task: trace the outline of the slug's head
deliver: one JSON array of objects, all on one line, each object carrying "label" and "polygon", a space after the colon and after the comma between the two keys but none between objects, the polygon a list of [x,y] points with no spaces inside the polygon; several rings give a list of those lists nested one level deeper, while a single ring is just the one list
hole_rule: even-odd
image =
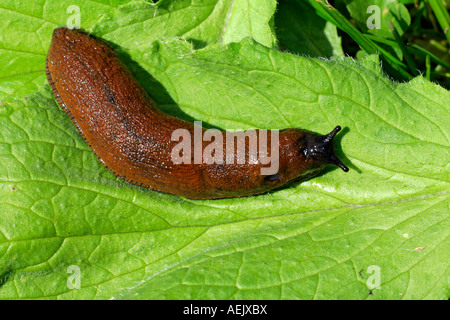
[{"label": "slug's head", "polygon": [[337,133],[341,130],[341,126],[337,126],[333,131],[326,135],[319,135],[315,133],[308,132],[305,136],[305,146],[303,150],[304,156],[307,158],[311,158],[314,162],[324,164],[332,164],[340,167],[343,171],[348,172],[349,170],[337,157],[334,152],[333,143],[333,139]]}]

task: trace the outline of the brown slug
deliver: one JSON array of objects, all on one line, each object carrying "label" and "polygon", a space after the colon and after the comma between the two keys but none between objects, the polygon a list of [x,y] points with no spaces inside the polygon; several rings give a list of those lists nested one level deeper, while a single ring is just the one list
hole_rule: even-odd
[{"label": "brown slug", "polygon": [[[192,199],[210,199],[247,196],[264,193],[294,181],[304,180],[315,175],[326,165],[333,164],[347,172],[348,168],[334,155],[332,139],[341,128],[337,126],[330,134],[322,135],[300,129],[288,129],[273,131],[254,130],[258,138],[266,134],[270,151],[266,158],[273,156],[272,160],[277,162],[276,171],[269,174],[262,174],[264,168],[268,169],[270,165],[259,158],[250,161],[253,150],[249,142],[241,149],[242,155],[235,154],[230,158],[228,153],[224,155],[219,154],[218,149],[211,148],[211,134],[206,138],[208,131],[195,125],[162,112],[135,79],[131,72],[108,44],[82,31],[63,28],[55,28],[46,63],[46,70],[48,81],[59,104],[71,119],[102,164],[117,176],[131,183],[155,190]],[[183,137],[186,148],[180,152],[180,139],[174,139],[174,131],[192,135],[201,135],[199,146]],[[229,132],[216,130],[213,134],[215,146],[223,150],[227,148],[225,135]],[[187,161],[174,163],[174,150]],[[207,152],[218,161],[205,161]],[[263,151],[260,144],[258,155]]]}]

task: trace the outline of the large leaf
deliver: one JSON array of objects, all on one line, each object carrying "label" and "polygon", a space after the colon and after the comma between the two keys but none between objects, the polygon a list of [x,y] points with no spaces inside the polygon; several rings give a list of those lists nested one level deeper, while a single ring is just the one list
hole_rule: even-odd
[{"label": "large leaf", "polygon": [[222,0],[187,0],[177,1],[163,0],[154,4],[140,0],[121,7],[113,13],[104,16],[93,28],[96,34],[102,35],[104,39],[111,40],[123,47],[131,47],[136,48],[141,45],[145,47],[153,40],[175,35],[184,37],[200,46],[217,42],[226,43],[235,42],[249,36],[263,44],[270,47],[274,45],[276,41],[273,31],[273,18],[276,8],[276,0],[236,0],[232,1]]},{"label": "large leaf", "polygon": [[[276,42],[272,29],[272,20],[276,7],[276,0],[238,0],[234,1],[222,0],[160,0],[156,4],[143,0],[132,1],[128,0],[104,0],[94,1],[84,0],[76,3],[80,11],[80,27],[126,48],[130,46],[136,48],[141,44],[146,45],[162,37],[175,36],[183,36],[202,46],[210,42],[221,42],[226,43],[250,36],[266,46],[273,46]],[[46,54],[50,44],[52,32],[56,27],[70,23],[74,12],[70,8],[75,4],[70,0],[52,0],[24,1],[4,0],[0,5],[0,21],[2,21],[2,31],[0,35],[0,102],[22,97],[36,90],[38,86],[47,83],[44,72]]]},{"label": "large leaf", "polygon": [[[381,74],[377,58],[371,55],[361,64],[347,58],[328,61],[297,56],[267,48],[248,39],[236,44],[210,46],[196,51],[184,40],[165,40],[127,50],[139,79],[150,76],[151,80],[142,82],[152,97],[169,113],[205,121],[211,125],[228,129],[301,127],[324,133],[340,123],[346,129],[340,136],[340,155],[351,168],[349,173],[333,170],[311,180],[260,196],[235,199],[194,201],[137,188],[117,179],[101,166],[64,113],[56,104],[47,86],[28,98],[1,105],[0,117],[0,298],[197,298],[318,299],[323,298],[390,299],[413,298],[447,299],[449,295],[448,267],[449,255],[449,128],[448,91],[419,77],[408,83],[393,83]],[[69,266],[79,267],[81,274],[81,289],[70,289],[67,284]],[[366,285],[378,271],[379,290]]]}]

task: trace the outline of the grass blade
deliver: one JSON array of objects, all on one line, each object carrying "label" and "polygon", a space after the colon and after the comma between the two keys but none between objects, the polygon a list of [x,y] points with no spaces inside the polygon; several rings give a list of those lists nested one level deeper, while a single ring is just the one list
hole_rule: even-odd
[{"label": "grass blade", "polygon": [[316,9],[319,15],[328,21],[332,22],[337,27],[346,33],[365,51],[369,54],[380,54],[381,58],[385,63],[384,65],[393,76],[399,79],[411,79],[412,77],[405,69],[407,66],[376,44],[362,33],[342,14],[328,3],[321,0],[308,0],[311,6]]},{"label": "grass blade", "polygon": [[450,16],[442,0],[427,0],[430,5],[445,35],[448,42],[450,43]]},{"label": "grass blade", "polygon": [[407,64],[412,74],[416,76],[418,74],[417,71],[417,67],[413,59],[407,50],[406,46],[403,40],[397,31],[394,27],[392,22],[391,20],[390,27],[390,28],[395,38],[397,43],[401,50],[405,58]]}]

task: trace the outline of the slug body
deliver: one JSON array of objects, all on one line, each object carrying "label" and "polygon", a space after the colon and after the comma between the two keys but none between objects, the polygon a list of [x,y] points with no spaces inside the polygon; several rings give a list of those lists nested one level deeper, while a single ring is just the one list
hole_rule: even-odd
[{"label": "slug body", "polygon": [[[322,136],[312,132],[300,129],[287,129],[279,131],[279,164],[277,173],[269,175],[261,175],[261,168],[265,166],[261,162],[231,163],[224,157],[222,164],[188,163],[174,164],[171,157],[173,148],[180,142],[172,140],[172,133],[181,127],[194,136],[194,124],[173,117],[161,111],[135,79],[130,71],[108,44],[91,36],[84,32],[59,27],[54,32],[46,63],[47,77],[58,103],[71,119],[102,164],[116,175],[131,183],[159,191],[194,199],[210,199],[246,196],[263,193],[280,187],[289,182],[303,180],[315,175],[326,165],[333,164],[341,167],[345,172],[349,170],[337,158],[333,153],[332,139],[341,127],[337,127],[330,134]],[[206,148],[210,142],[202,142],[202,149]],[[245,155],[249,153],[248,146],[245,146]],[[267,135],[270,142],[271,135],[270,130]]]}]

